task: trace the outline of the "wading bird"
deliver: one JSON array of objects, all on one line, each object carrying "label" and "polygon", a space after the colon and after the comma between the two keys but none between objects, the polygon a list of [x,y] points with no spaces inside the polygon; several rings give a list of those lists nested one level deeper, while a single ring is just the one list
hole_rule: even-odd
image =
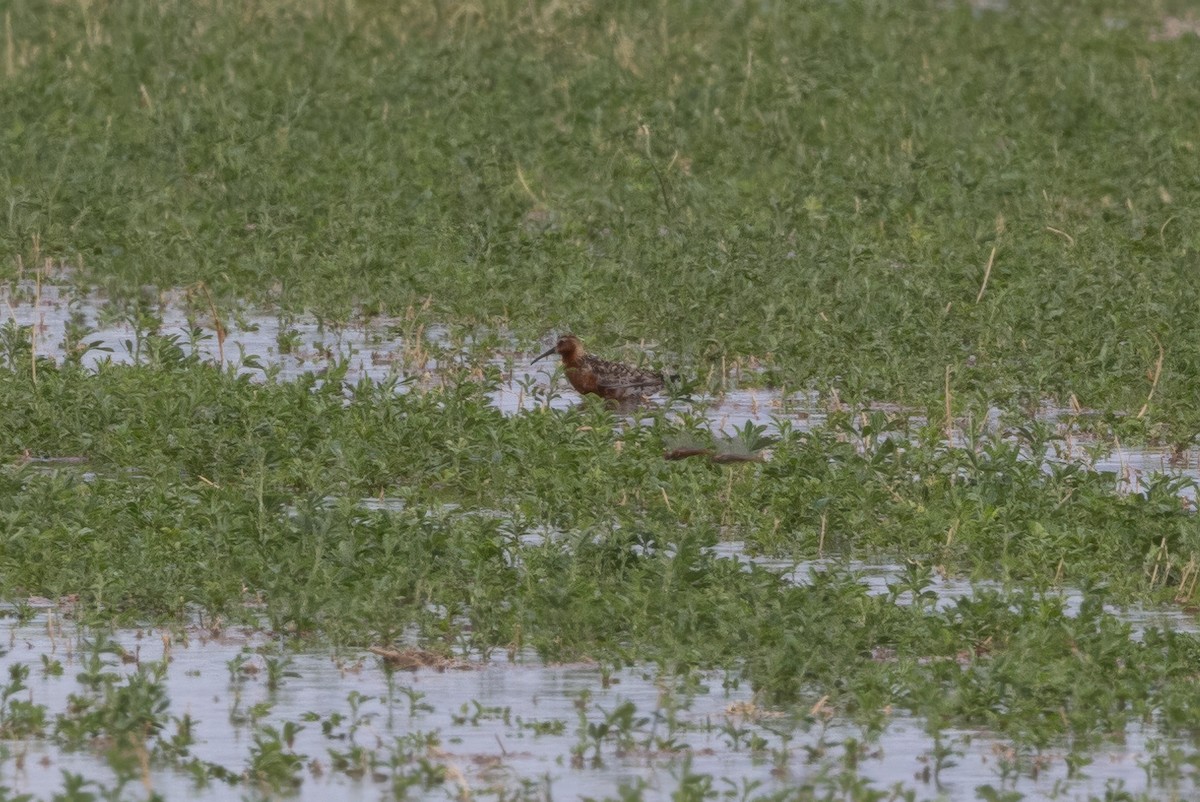
[{"label": "wading bird", "polygon": [[581,394],[594,394],[606,399],[618,401],[630,401],[655,393],[665,385],[663,374],[612,361],[601,359],[587,352],[579,338],[571,333],[559,338],[554,346],[534,359],[531,364],[555,353],[561,356],[566,378],[574,389]]}]

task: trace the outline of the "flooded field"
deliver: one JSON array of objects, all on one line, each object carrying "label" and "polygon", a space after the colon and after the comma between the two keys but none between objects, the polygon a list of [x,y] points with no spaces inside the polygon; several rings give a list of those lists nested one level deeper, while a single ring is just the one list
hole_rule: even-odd
[{"label": "flooded field", "polygon": [[[818,703],[802,717],[757,706],[749,690],[721,672],[669,677],[648,666],[611,671],[589,664],[543,665],[532,659],[460,660],[438,669],[395,670],[366,650],[296,651],[256,630],[233,629],[219,633],[204,629],[79,632],[60,608],[40,605],[20,622],[9,620],[0,668],[11,679],[20,665],[28,669],[23,688],[5,687],[3,716],[9,727],[36,709],[46,718],[45,737],[8,739],[0,764],[0,786],[10,798],[49,798],[66,787],[124,798],[213,799],[274,797],[282,787],[295,799],[482,798],[486,799],[671,798],[698,792],[720,798],[805,798],[835,794],[848,782],[881,790],[906,788],[918,798],[968,799],[987,787],[1024,798],[1095,799],[1115,792],[1191,794],[1193,774],[1166,782],[1152,771],[1174,744],[1130,727],[1116,746],[1094,752],[1080,771],[1079,755],[1055,749],[1024,751],[984,729],[931,731],[918,719],[897,712],[875,728],[855,727]],[[72,741],[68,734],[86,714],[121,704],[127,717],[139,714],[134,688],[156,700],[147,751],[131,757],[104,736]]]},{"label": "flooded field", "polygon": [[[1,553],[12,561],[44,535],[46,556],[82,549],[63,569],[86,578],[88,605],[19,596],[6,612],[0,784],[12,798],[231,798],[752,799],[1089,799],[1184,798],[1195,792],[1191,742],[1179,720],[1193,685],[1182,667],[1200,629],[1188,600],[1198,575],[1192,552],[1195,452],[1101,445],[1073,428],[1080,411],[1044,409],[1033,434],[1007,429],[995,409],[981,422],[959,419],[945,444],[917,441],[925,421],[900,409],[848,411],[817,396],[741,387],[732,372],[722,392],[682,400],[665,397],[631,416],[587,409],[560,386],[555,366],[529,365],[541,343],[472,342],[462,334],[397,319],[333,326],[304,318],[245,312],[218,328],[170,292],[142,316],[25,283],[7,300],[4,326],[33,326],[32,356],[79,359],[91,381],[106,363],[151,366],[162,348],[234,369],[194,410],[167,396],[176,424],[81,431],[87,447],[30,449],[11,469],[15,534]],[[689,437],[732,443],[743,431],[768,444],[760,462],[730,465],[662,459]],[[330,375],[342,382],[319,413],[305,391],[283,407],[233,413],[219,407],[233,394],[250,410],[269,389]],[[176,624],[101,627],[113,581],[120,608],[144,591]],[[1105,561],[1125,547],[1141,563],[1117,576]],[[334,419],[404,403],[382,422]],[[459,387],[478,386],[492,372],[481,399],[454,400]],[[418,446],[375,443],[377,437],[417,434]],[[313,443],[296,448],[293,433],[316,425]],[[1121,595],[1074,570],[1085,562]],[[113,551],[124,554],[101,571],[91,566]],[[65,525],[55,516],[78,507],[81,517]],[[1096,521],[1120,522],[1107,541]],[[213,460],[194,462],[193,451],[212,447]],[[241,611],[231,623],[207,606]],[[194,450],[178,444],[200,426]],[[1069,701],[1039,696],[1052,685]],[[187,578],[155,585],[165,571]]]},{"label": "flooded field", "polygon": [[[1200,184],[1192,179],[1200,89],[1196,15],[1179,3],[938,0],[928,3],[582,3],[470,0],[445,3],[25,1],[0,13],[0,198],[0,802],[192,799],[716,800],[770,802],[1046,799],[1115,802],[1200,799],[1200,498],[1200,295],[1194,288]],[[605,362],[584,361],[568,330]]]},{"label": "flooded field", "polygon": [[[476,349],[468,336],[454,343],[446,327],[416,325],[409,321],[377,317],[341,323],[323,323],[310,317],[246,311],[221,323],[222,337],[218,339],[212,316],[196,309],[198,300],[179,290],[157,293],[151,310],[155,315],[140,332],[134,313],[120,311],[100,296],[76,297],[67,287],[23,281],[15,291],[0,288],[0,323],[37,327],[36,353],[59,360],[82,341],[88,346],[79,358],[92,368],[103,361],[132,365],[139,360],[138,339],[149,333],[165,335],[186,352],[255,377],[270,367],[281,380],[322,373],[338,363],[347,365],[346,382],[399,380],[434,385],[448,366],[474,362]],[[713,396],[694,399],[716,432],[726,432],[750,423],[773,429],[781,422],[801,431],[825,425],[831,407],[812,393],[782,393],[766,388],[741,388],[737,374],[720,379],[722,390]],[[1119,442],[1103,449],[1098,458],[1088,452],[1095,441],[1073,428],[1084,412],[1046,406],[1038,417],[1057,427],[1063,439],[1061,460],[1088,460],[1096,470],[1115,473],[1128,488],[1138,488],[1140,475],[1151,473],[1200,478],[1200,447],[1182,451],[1161,447],[1124,448]],[[486,362],[502,371],[503,382],[490,394],[497,407],[508,414],[541,406],[564,409],[579,403],[556,372],[556,360],[530,365],[542,343],[517,343],[504,335],[495,335],[496,346]],[[1002,429],[999,411],[991,409],[983,421],[960,420],[961,427],[991,430]],[[901,416],[906,410],[884,404],[874,409]],[[553,392],[534,392],[537,385],[554,385]],[[956,442],[962,443],[963,429],[954,429]]]}]

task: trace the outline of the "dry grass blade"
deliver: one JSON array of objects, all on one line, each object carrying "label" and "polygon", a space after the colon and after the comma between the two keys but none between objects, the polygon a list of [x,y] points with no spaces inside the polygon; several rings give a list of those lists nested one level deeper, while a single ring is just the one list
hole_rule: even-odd
[{"label": "dry grass blade", "polygon": [[994,263],[997,250],[994,245],[985,268],[985,272],[977,296],[976,301],[977,305],[981,300],[987,287],[990,276]]},{"label": "dry grass blade", "polygon": [[1152,376],[1151,387],[1145,402],[1138,413],[1137,418],[1141,420],[1147,413],[1160,379],[1165,355],[1165,350],[1161,342],[1156,336],[1155,341],[1159,351]]}]

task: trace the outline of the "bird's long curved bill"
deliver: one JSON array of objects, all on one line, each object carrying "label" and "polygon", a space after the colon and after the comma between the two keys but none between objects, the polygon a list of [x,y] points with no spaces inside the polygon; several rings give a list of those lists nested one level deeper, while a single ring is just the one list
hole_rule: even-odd
[{"label": "bird's long curved bill", "polygon": [[542,359],[555,353],[556,351],[556,346],[555,346],[548,349],[548,350],[532,360],[530,364],[532,364]]}]

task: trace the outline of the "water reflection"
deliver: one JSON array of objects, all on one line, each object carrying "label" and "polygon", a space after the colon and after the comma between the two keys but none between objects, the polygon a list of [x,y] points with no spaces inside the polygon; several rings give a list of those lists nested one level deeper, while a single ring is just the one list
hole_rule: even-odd
[{"label": "water reflection", "polygon": [[[364,650],[286,652],[260,631],[244,630],[216,634],[193,626],[176,632],[120,630],[110,634],[132,661],[113,660],[105,669],[127,677],[153,661],[169,660],[164,680],[172,715],[193,717],[193,756],[239,775],[250,767],[256,732],[293,722],[302,726],[291,747],[305,758],[297,800],[326,799],[333,793],[346,800],[388,798],[395,773],[413,765],[388,766],[387,757],[407,752],[444,771],[443,781],[427,790],[409,789],[417,797],[571,798],[616,796],[622,786],[644,788],[645,798],[668,798],[686,780],[706,777],[718,791],[753,788],[755,796],[807,784],[832,791],[841,776],[857,776],[882,789],[901,783],[922,797],[940,794],[927,769],[936,743],[917,718],[891,714],[878,738],[835,716],[797,717],[788,711],[759,709],[748,687],[729,684],[721,673],[681,680],[659,676],[649,667],[607,672],[592,664],[552,665],[498,659],[463,670],[396,672],[390,680],[380,661]],[[940,793],[949,798],[973,798],[979,785],[1004,787],[1032,798],[1087,798],[1118,782],[1134,792],[1147,786],[1143,764],[1155,750],[1166,748],[1135,728],[1127,732],[1120,746],[1095,753],[1085,776],[1067,781],[1066,752],[1020,753],[981,730],[942,730],[940,744],[955,751],[955,763],[942,771]],[[31,668],[24,700],[47,707],[51,715],[63,713],[84,690],[77,678],[90,655],[84,633],[75,630],[54,605],[8,627],[8,651],[0,660],[0,672],[22,662]],[[49,739],[6,741],[7,759],[0,758],[0,774],[10,793],[47,798],[62,789],[64,771],[113,787],[114,773],[98,750],[66,751]],[[167,798],[224,799],[251,789],[215,781],[201,788],[186,772],[151,764],[148,787]],[[337,771],[339,757],[356,745],[384,759],[374,780]],[[628,741],[612,737],[601,741],[597,763],[587,727],[621,720],[622,705],[633,706]],[[286,660],[286,675],[276,691],[266,681],[270,660]],[[61,676],[44,671],[42,655],[65,664]],[[847,750],[855,751],[854,769],[847,770]]]}]

